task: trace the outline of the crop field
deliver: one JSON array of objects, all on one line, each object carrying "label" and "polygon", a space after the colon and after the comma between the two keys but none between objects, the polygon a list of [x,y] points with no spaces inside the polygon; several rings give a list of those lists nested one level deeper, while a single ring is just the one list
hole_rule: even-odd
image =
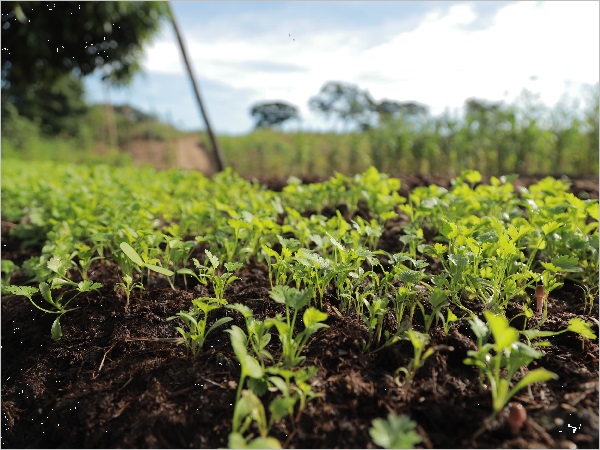
[{"label": "crop field", "polygon": [[410,186],[371,167],[356,176],[338,175],[311,184],[292,177],[284,183],[249,181],[229,170],[209,178],[197,172],[2,159],[2,447],[207,448],[598,448],[598,191],[577,189],[566,179],[545,178],[523,184],[513,176],[484,178],[475,170],[465,170],[446,185]]}]

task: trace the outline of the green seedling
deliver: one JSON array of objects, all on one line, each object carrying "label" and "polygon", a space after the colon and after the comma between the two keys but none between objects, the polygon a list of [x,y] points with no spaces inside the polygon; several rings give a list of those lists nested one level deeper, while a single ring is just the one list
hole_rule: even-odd
[{"label": "green seedling", "polygon": [[368,333],[368,337],[363,347],[363,352],[370,350],[378,351],[395,343],[398,339],[397,335],[392,335],[386,330],[383,337],[384,342],[382,343],[383,324],[385,316],[388,311],[389,298],[385,297],[379,297],[372,295],[370,301],[366,299],[363,300],[366,308],[366,314],[360,314],[361,318],[367,327]]},{"label": "green seedling", "polygon": [[[230,336],[231,343],[235,354],[240,364],[241,369],[236,396],[236,405],[240,398],[247,378],[257,381],[256,386],[262,381],[265,373],[263,368],[256,358],[249,354],[247,349],[248,343],[248,337],[242,329],[234,324],[230,329],[225,330]],[[239,431],[240,422],[234,422],[233,432]],[[259,396],[264,392],[257,391]]]},{"label": "green seedling", "polygon": [[400,416],[390,413],[386,419],[379,418],[372,421],[372,425],[369,430],[369,434],[375,444],[386,449],[411,449],[422,441],[421,437],[415,431],[417,424],[406,416]]},{"label": "green seedling", "polygon": [[[464,360],[464,364],[476,366],[480,372],[480,383],[486,377],[492,396],[492,413],[476,433],[476,437],[488,427],[514,395],[524,388],[534,383],[557,379],[557,375],[545,369],[540,368],[530,371],[524,376],[510,389],[510,384],[515,374],[534,360],[540,358],[544,354],[518,341],[519,331],[510,326],[506,317],[485,311],[486,324],[476,317],[469,321],[472,329],[477,337],[478,351],[469,350],[467,353],[469,357]],[[495,343],[484,343],[490,332]]]},{"label": "green seedling", "polygon": [[[597,337],[589,323],[578,317],[571,318],[566,329],[559,331],[543,331],[538,329],[524,330],[521,332],[526,338],[530,345],[532,340],[540,338],[552,337],[567,332],[572,332],[579,335],[585,339],[596,339]],[[545,346],[549,344],[543,341],[534,343],[537,346]]]},{"label": "green seedling", "polygon": [[186,268],[178,270],[177,273],[186,275],[190,275],[197,279],[201,284],[206,285],[210,282],[212,285],[215,299],[219,301],[224,300],[224,296],[225,290],[230,284],[239,279],[239,278],[232,274],[243,266],[241,263],[226,262],[224,265],[226,272],[219,275],[219,267],[220,263],[218,257],[214,255],[206,248],[205,253],[210,265],[203,265],[195,258],[191,259],[198,271],[197,274],[191,270]]},{"label": "green seedling", "polygon": [[122,288],[126,295],[126,299],[125,310],[127,311],[129,307],[131,293],[135,289],[143,290],[145,288],[141,282],[133,282],[133,279],[131,275],[123,275],[122,282],[116,283],[114,289]]},{"label": "green seedling", "polygon": [[[415,330],[410,329],[405,332],[413,347],[413,358],[407,367],[399,367],[396,372],[397,374],[402,373],[404,374],[404,383],[406,386],[410,386],[418,370],[422,368],[428,358],[434,354],[435,349],[431,347],[426,349],[431,337],[427,334],[421,333]],[[396,381],[400,382],[399,377]]]},{"label": "green seedling", "polygon": [[[91,292],[100,288],[103,284],[91,282],[90,279],[76,283],[69,281],[70,285],[74,286],[74,289],[63,291],[57,298],[53,298],[51,290],[57,286],[51,286],[44,282],[39,284],[39,289],[28,286],[6,286],[5,290],[14,295],[24,296],[38,309],[49,314],[57,314],[58,316],[54,321],[51,327],[51,336],[54,341],[60,340],[62,336],[62,331],[60,321],[61,317],[65,314],[77,308],[68,309],[68,306],[79,294]],[[33,300],[32,296],[39,291],[43,298],[53,309],[47,309],[40,306]],[[71,296],[67,301],[63,302],[64,295],[75,290],[75,295]],[[62,283],[59,286],[66,284]]]},{"label": "green seedling", "polygon": [[1,260],[2,286],[10,284],[10,280],[13,275],[19,270],[19,266],[16,265],[13,261],[9,260]]},{"label": "green seedling", "polygon": [[173,276],[174,272],[166,268],[157,265],[144,262],[140,256],[131,245],[126,242],[121,242],[120,247],[124,254],[140,269],[145,268],[151,271],[164,275],[169,279],[169,283],[172,284],[169,278]]},{"label": "green seedling", "polygon": [[167,321],[179,319],[184,323],[186,328],[176,327],[176,330],[182,335],[182,341],[181,343],[185,345],[188,357],[196,358],[200,353],[207,337],[212,331],[230,321],[234,319],[230,317],[224,317],[219,319],[208,328],[208,316],[209,312],[222,307],[226,303],[210,298],[199,298],[192,300],[192,308],[187,312],[181,311],[174,316],[168,318]]},{"label": "green seedling", "polygon": [[270,297],[278,303],[284,304],[286,308],[286,314],[285,319],[278,314],[275,318],[266,319],[265,323],[269,326],[275,326],[277,330],[282,346],[282,358],[284,367],[289,368],[295,367],[303,362],[305,358],[301,353],[311,336],[320,329],[329,327],[322,323],[327,319],[328,315],[313,307],[308,307],[303,314],[303,321],[305,329],[294,337],[294,330],[298,313],[300,309],[307,306],[312,296],[311,290],[299,290],[286,286],[277,286],[270,291]]},{"label": "green seedling", "polygon": [[271,340],[272,334],[268,331],[269,328],[264,321],[257,320],[253,315],[253,310],[245,305],[235,303],[237,304],[227,305],[226,307],[237,311],[241,313],[245,319],[248,337],[251,347],[261,366],[264,370],[266,361],[273,361],[273,357],[266,347]]},{"label": "green seedling", "polygon": [[86,244],[82,242],[77,242],[75,245],[77,259],[78,269],[83,280],[86,280],[88,276],[88,271],[92,263],[96,260],[102,259],[100,255],[94,256],[98,249],[99,245],[97,244],[91,247]]},{"label": "green seedling", "polygon": [[[265,409],[260,399],[252,392],[247,390],[243,390],[240,399],[235,403],[232,429],[228,443],[230,448],[281,448],[279,441],[272,437],[268,436],[273,420],[268,421]],[[252,423],[256,423],[260,436],[259,438],[243,437]]]}]

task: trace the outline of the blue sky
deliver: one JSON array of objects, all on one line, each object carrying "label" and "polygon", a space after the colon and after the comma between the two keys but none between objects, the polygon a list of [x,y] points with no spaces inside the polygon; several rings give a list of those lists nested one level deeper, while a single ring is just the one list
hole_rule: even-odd
[{"label": "blue sky", "polygon": [[[597,83],[599,79],[599,2],[584,1],[532,2],[434,2],[384,1],[210,2],[174,1],[172,5],[184,37],[210,120],[218,133],[239,134],[250,132],[254,124],[247,110],[257,101],[282,100],[298,106],[302,117],[301,128],[309,130],[322,130],[334,126],[310,112],[307,103],[327,81],[340,81],[355,84],[368,91],[377,100],[417,101],[430,107],[432,113],[459,112],[466,99],[471,97],[513,103],[525,88],[539,95],[539,100],[551,107],[564,96],[581,98],[584,86]],[[113,103],[128,103],[169,121],[180,128],[190,130],[204,128],[170,23],[166,23],[145,50],[142,73],[126,88],[111,88],[110,99]],[[105,102],[105,91],[96,75],[84,79],[89,102]]]}]

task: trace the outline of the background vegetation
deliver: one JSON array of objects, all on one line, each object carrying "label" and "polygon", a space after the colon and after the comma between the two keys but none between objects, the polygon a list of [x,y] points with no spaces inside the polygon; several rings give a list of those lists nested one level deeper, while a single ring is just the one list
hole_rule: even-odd
[{"label": "background vegetation", "polygon": [[[580,104],[566,97],[553,108],[547,107],[527,90],[512,104],[467,98],[462,111],[432,116],[426,105],[385,99],[377,101],[358,86],[338,81],[327,81],[315,96],[308,99],[309,108],[337,127],[338,133],[317,133],[308,131],[282,132],[282,125],[288,121],[302,122],[297,107],[283,101],[264,101],[250,107],[249,112],[255,123],[255,130],[243,136],[218,136],[230,167],[244,176],[262,175],[295,176],[312,175],[327,176],[336,171],[348,174],[360,173],[372,165],[381,171],[397,175],[405,173],[431,173],[455,175],[468,168],[488,175],[517,174],[597,175],[599,146],[599,85],[590,86],[585,104]],[[127,84],[138,70],[142,48],[156,32],[168,13],[164,2],[117,2],[80,4],[73,2],[56,3],[52,8],[41,2],[2,2],[2,157],[78,162],[128,163],[127,143],[134,139],[171,141],[187,134],[149,114],[127,105],[87,105],[81,78],[97,70],[101,70],[108,84]],[[195,133],[208,149],[207,135]],[[58,16],[65,26],[55,27]]]}]

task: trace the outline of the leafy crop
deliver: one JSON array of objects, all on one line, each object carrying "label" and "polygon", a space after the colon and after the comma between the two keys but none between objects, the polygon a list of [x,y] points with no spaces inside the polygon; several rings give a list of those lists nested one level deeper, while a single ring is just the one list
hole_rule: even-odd
[{"label": "leafy crop", "polygon": [[[488,382],[492,397],[492,414],[486,423],[490,423],[502,410],[511,398],[518,392],[529,385],[534,383],[557,379],[557,375],[543,368],[539,368],[529,371],[511,388],[510,384],[515,374],[534,360],[541,357],[542,353],[517,340],[520,332],[510,326],[505,316],[495,315],[486,311],[485,316],[487,324],[475,317],[470,321],[471,327],[477,338],[478,344],[478,351],[468,350],[469,357],[464,360],[465,364],[472,365],[478,368],[481,375],[485,376]],[[494,343],[485,342],[490,332],[494,339]]]}]

